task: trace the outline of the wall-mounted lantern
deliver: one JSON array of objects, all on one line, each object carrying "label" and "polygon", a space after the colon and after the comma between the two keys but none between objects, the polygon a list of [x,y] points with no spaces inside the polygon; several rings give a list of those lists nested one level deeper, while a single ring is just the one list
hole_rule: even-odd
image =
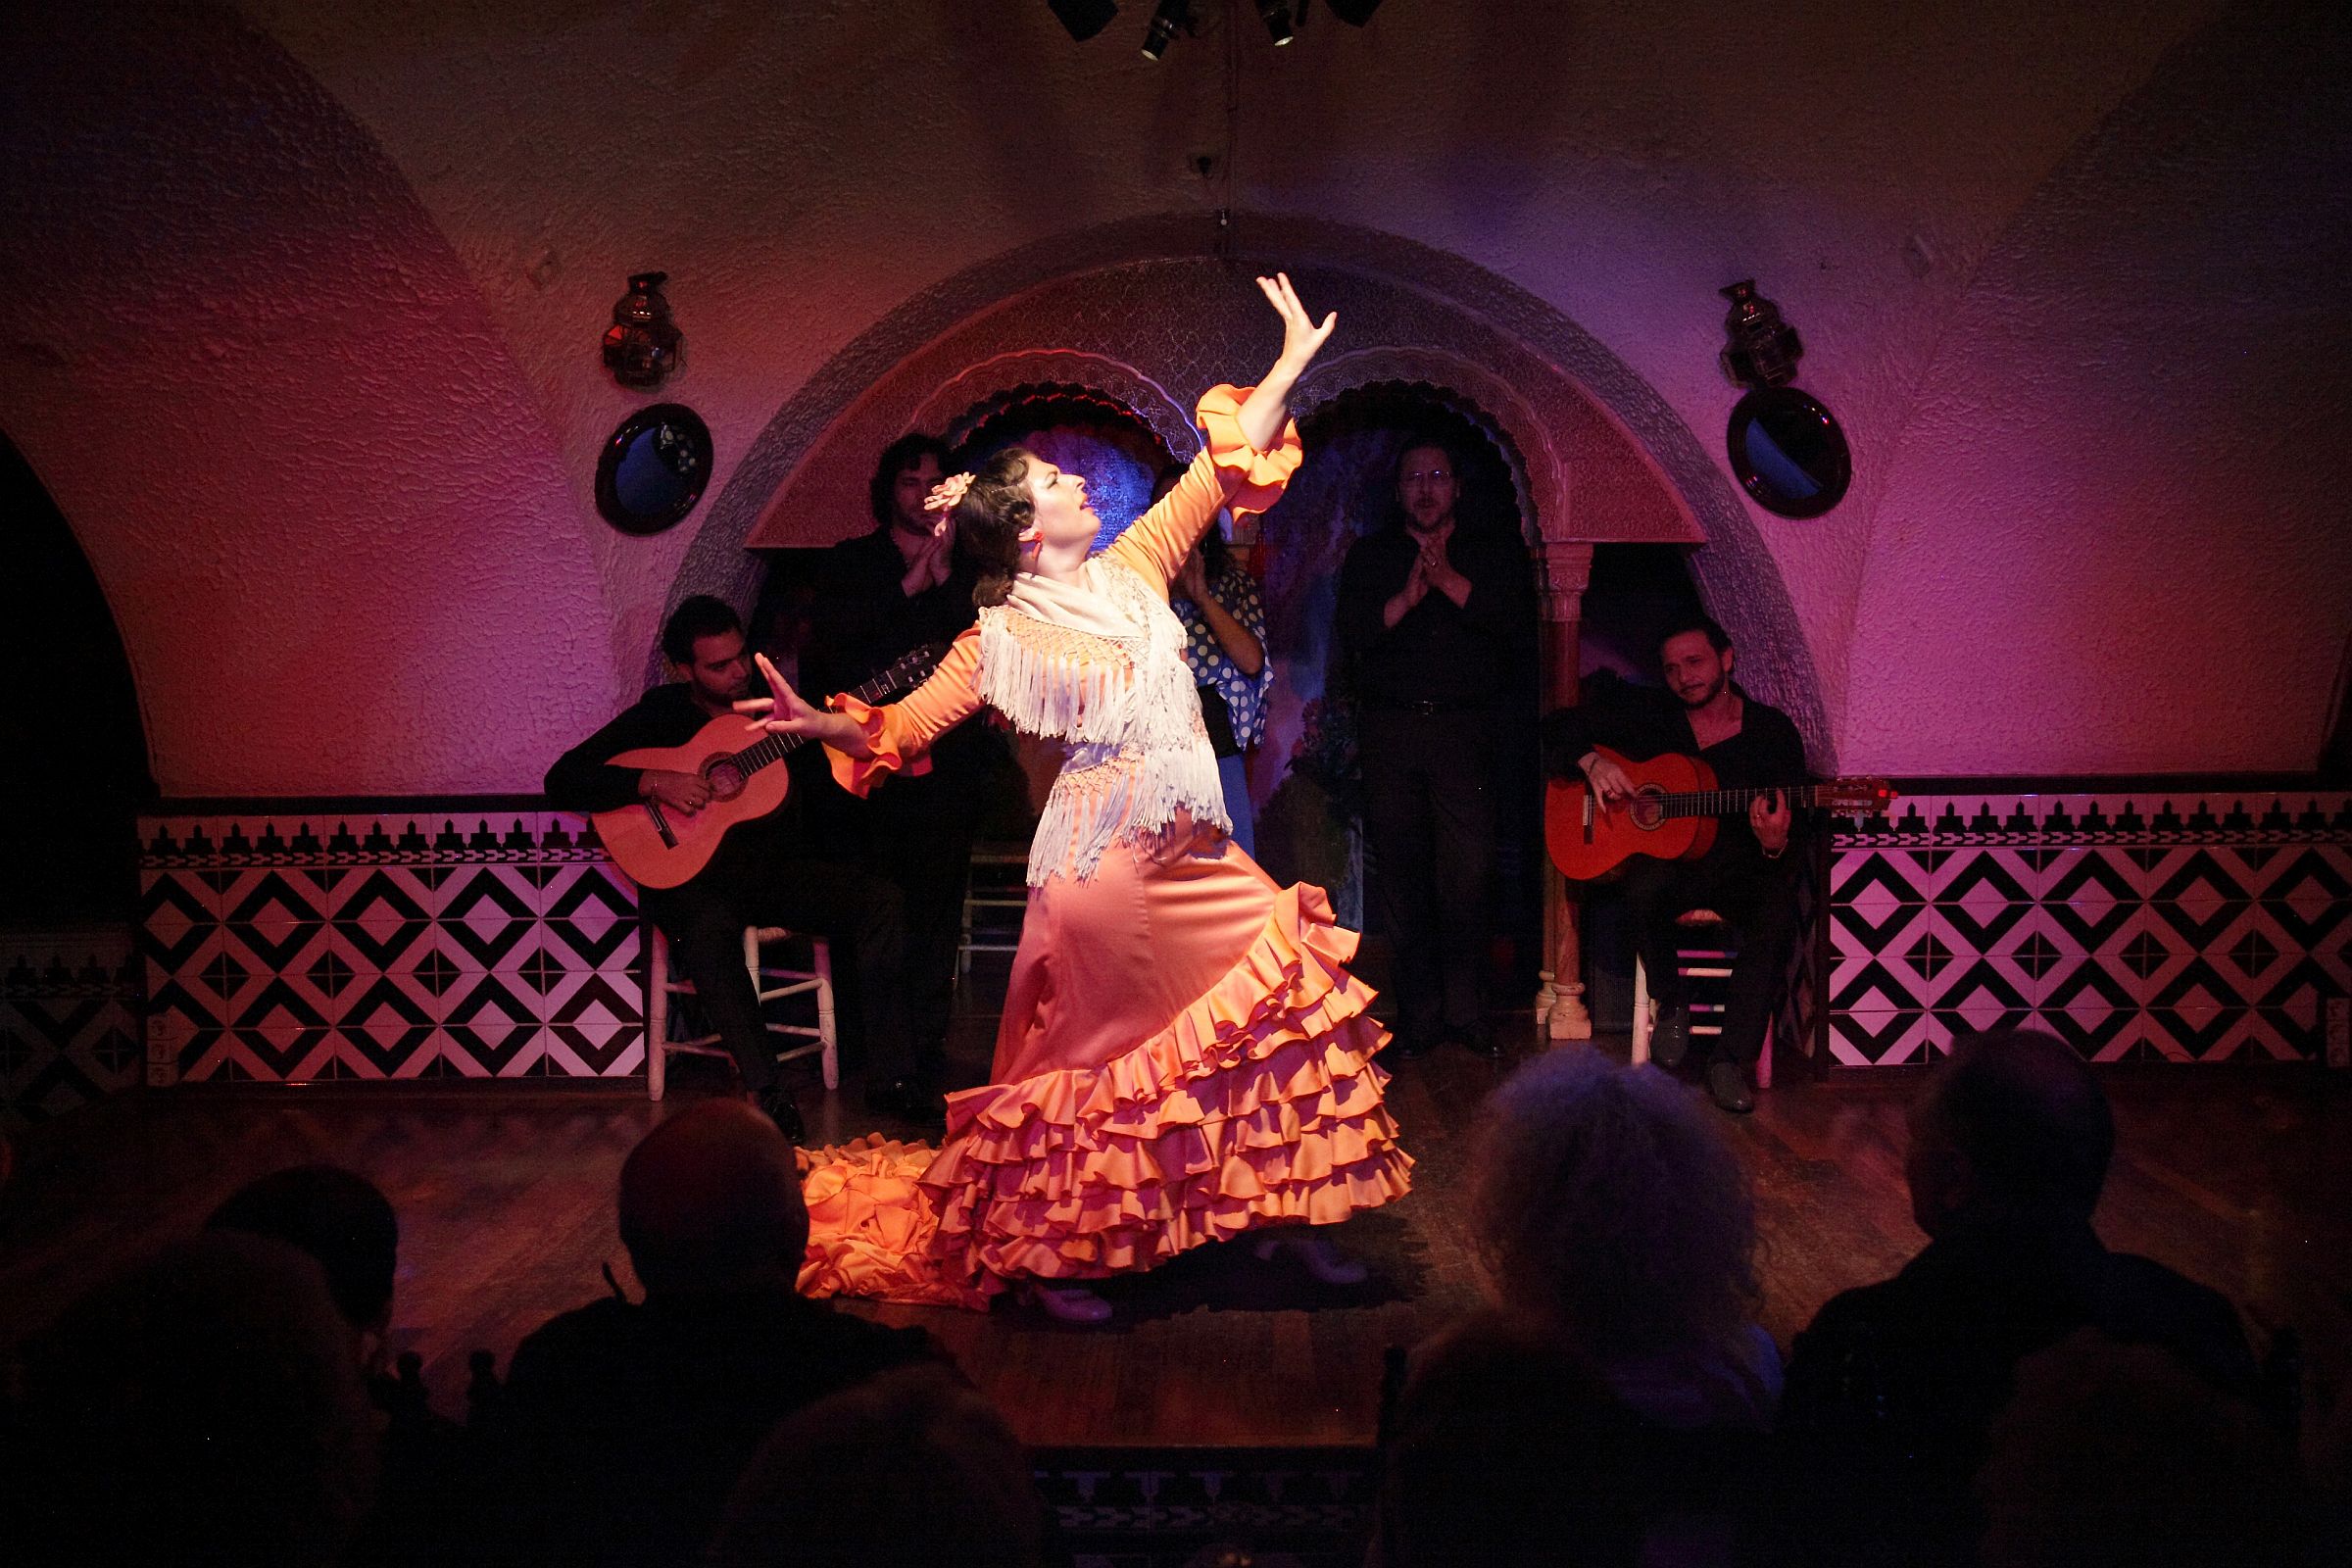
[{"label": "wall-mounted lantern", "polygon": [[656,271],[630,275],[628,292],[613,306],[612,322],[602,338],[603,363],[622,386],[651,391],[683,368],[683,335],[672,320],[669,304],[660,291],[667,274]]}]

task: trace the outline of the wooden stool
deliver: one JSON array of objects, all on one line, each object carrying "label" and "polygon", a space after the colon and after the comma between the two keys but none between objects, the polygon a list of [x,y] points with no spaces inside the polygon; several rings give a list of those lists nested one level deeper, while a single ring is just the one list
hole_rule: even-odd
[{"label": "wooden stool", "polygon": [[971,857],[962,910],[962,926],[957,959],[959,980],[968,977],[974,953],[1000,953],[1010,955],[1016,951],[1027,901],[1026,869],[1029,857],[1025,848],[997,847],[976,849]]},{"label": "wooden stool", "polygon": [[[1676,940],[1677,973],[1684,978],[1727,983],[1738,956],[1730,923],[1711,910],[1693,909],[1676,917],[1675,924],[1683,933]],[[1637,1065],[1648,1062],[1657,1004],[1650,996],[1645,967],[1637,952],[1631,1061]],[[1690,1036],[1721,1037],[1726,1006],[1722,986],[1709,985],[1707,999],[1691,997],[1688,1004],[1691,1017]],[[1753,1073],[1757,1089],[1770,1089],[1772,1070],[1772,1025],[1769,1019]]]},{"label": "wooden stool", "polygon": [[[835,1005],[828,943],[810,936],[811,957],[809,969],[788,968],[766,961],[762,948],[792,940],[796,934],[784,928],[752,926],[744,931],[744,957],[760,1005],[801,995],[812,996],[815,1012],[813,1025],[766,1021],[769,1035],[805,1039],[809,1043],[778,1051],[778,1063],[819,1053],[822,1083],[827,1090],[838,1089],[839,1077]],[[681,1040],[668,1036],[671,998],[696,994],[692,982],[671,976],[666,938],[655,927],[648,987],[648,1098],[659,1102],[664,1096],[667,1053],[677,1051],[733,1060],[715,1032]]]}]

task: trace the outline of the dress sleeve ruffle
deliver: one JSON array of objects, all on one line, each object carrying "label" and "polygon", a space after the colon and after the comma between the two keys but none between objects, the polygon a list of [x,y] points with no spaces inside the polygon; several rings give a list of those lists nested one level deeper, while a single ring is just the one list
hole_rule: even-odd
[{"label": "dress sleeve ruffle", "polygon": [[1272,507],[1302,461],[1303,449],[1295,420],[1287,420],[1277,445],[1270,451],[1258,451],[1244,434],[1240,420],[1241,408],[1252,389],[1221,384],[1203,394],[1197,405],[1196,421],[1203,436],[1206,451],[1226,488],[1226,506],[1237,515],[1262,514]]},{"label": "dress sleeve ruffle", "polygon": [[830,707],[856,722],[871,757],[856,758],[828,746],[828,760],[836,781],[852,793],[863,798],[878,781],[897,771],[918,776],[930,771],[929,749],[941,735],[978,710],[982,705],[975,687],[980,633],[974,625],[960,632],[939,662],[920,684],[897,702],[872,706],[849,694],[836,694]]},{"label": "dress sleeve ruffle", "polygon": [[836,781],[846,790],[863,799],[877,783],[897,771],[920,776],[930,770],[928,755],[906,758],[900,726],[892,721],[894,705],[871,706],[847,693],[835,695],[831,707],[857,723],[871,754],[868,758],[858,758],[830,746],[826,748],[828,761]]}]

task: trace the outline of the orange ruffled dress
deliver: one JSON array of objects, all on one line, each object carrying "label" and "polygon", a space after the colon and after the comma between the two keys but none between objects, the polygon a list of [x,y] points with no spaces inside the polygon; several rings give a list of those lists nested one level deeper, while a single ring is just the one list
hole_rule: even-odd
[{"label": "orange ruffled dress", "polygon": [[1167,587],[1220,507],[1259,514],[1276,501],[1301,456],[1294,425],[1274,452],[1254,451],[1238,424],[1244,390],[1221,385],[1198,406],[1206,447],[1178,485],[1067,585],[1023,573],[1006,604],[986,609],[925,683],[900,703],[877,708],[835,699],[863,727],[871,758],[832,754],[836,776],[860,795],[985,705],[1068,751],[1032,845],[1027,910],[987,1086],[950,1096],[944,1148],[871,1141],[803,1155],[813,1231],[800,1285],[808,1296],[839,1294],[980,1306],[1009,1279],[1079,1280],[1150,1268],[1189,1248],[1273,1223],[1329,1224],[1405,1194],[1410,1166],[1382,1097],[1387,1075],[1372,1059],[1388,1038],[1367,1010],[1374,994],[1346,969],[1357,939],[1335,924],[1325,893],[1309,886],[1279,887],[1228,838],[1221,788]]}]

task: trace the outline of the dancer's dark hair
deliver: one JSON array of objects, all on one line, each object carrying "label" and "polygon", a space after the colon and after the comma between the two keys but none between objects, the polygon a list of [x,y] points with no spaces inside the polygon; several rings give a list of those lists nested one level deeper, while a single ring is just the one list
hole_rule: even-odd
[{"label": "dancer's dark hair", "polygon": [[973,480],[954,510],[956,549],[975,565],[977,576],[973,592],[975,605],[984,608],[1003,603],[1009,593],[1020,558],[1019,534],[1029,526],[1035,514],[1026,479],[1033,455],[1023,447],[1008,447],[986,460],[973,470]]}]

